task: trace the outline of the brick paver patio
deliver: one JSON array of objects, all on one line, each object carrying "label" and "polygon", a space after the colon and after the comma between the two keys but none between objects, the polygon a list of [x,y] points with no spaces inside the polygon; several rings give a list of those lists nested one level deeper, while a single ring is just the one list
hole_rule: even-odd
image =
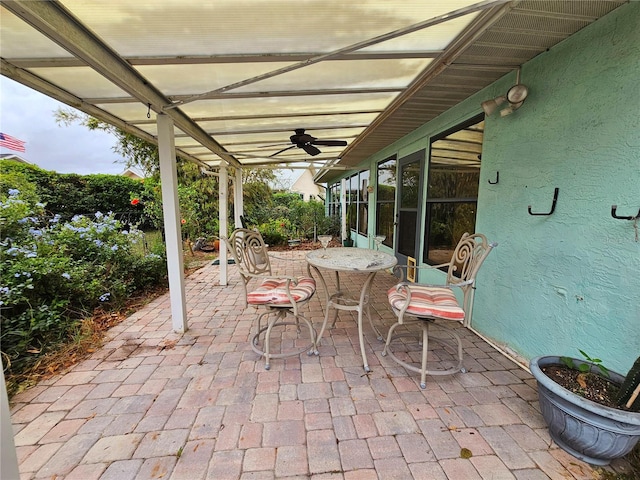
[{"label": "brick paver patio", "polygon": [[[441,377],[427,377],[427,389],[418,388],[419,378],[381,355],[383,347],[366,323],[367,351],[372,372],[366,375],[362,367],[355,317],[342,311],[335,328],[325,332],[318,356],[302,356],[273,360],[269,372],[248,344],[257,310],[244,308],[236,267],[229,265],[229,286],[219,286],[219,266],[208,265],[186,279],[190,330],[183,335],[172,333],[168,295],[158,298],[111,330],[105,346],[66,372],[15,396],[10,400],[21,479],[188,479],[388,479],[463,480],[486,479],[597,479],[592,467],[566,454],[551,442],[538,409],[536,386],[532,376],[469,330],[460,329],[464,339],[467,373]],[[395,283],[392,275],[383,272],[375,277],[370,311],[384,333],[394,318],[387,304],[386,289]],[[307,271],[303,251],[272,252],[274,268],[278,273],[301,274]],[[303,311],[319,327],[324,317],[321,287]],[[358,293],[362,278],[353,274],[343,284],[344,289]],[[447,362],[449,355],[438,350],[434,359]],[[613,468],[624,471],[626,464],[620,460]],[[294,341],[291,332],[284,332],[284,341]],[[461,449],[468,449],[473,456],[465,459]],[[415,347],[410,355],[420,355]]]}]

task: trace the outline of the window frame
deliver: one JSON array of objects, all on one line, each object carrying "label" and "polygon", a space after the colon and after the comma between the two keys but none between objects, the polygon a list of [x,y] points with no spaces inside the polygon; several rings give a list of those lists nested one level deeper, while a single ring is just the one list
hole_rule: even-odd
[{"label": "window frame", "polygon": [[368,232],[369,228],[368,223],[368,189],[370,177],[370,170],[363,170],[357,173],[358,180],[357,207],[358,214],[357,217],[357,233],[364,236],[368,236]]},{"label": "window frame", "polygon": [[[473,210],[473,224],[475,232],[475,224],[477,217],[477,203],[479,187],[480,167],[477,171],[477,188],[474,196],[432,197],[430,191],[434,188],[431,186],[433,179],[433,174],[437,171],[439,166],[433,162],[433,147],[435,143],[448,137],[455,133],[476,125],[482,123],[485,117],[484,114],[480,114],[454,126],[431,138],[429,148],[429,153],[427,165],[427,189],[425,203],[425,220],[423,230],[423,249],[422,253],[424,263],[431,265],[441,264],[450,261],[451,255],[445,260],[443,258],[433,259],[431,254],[431,250],[436,250],[430,245],[431,233],[434,228],[432,224],[434,219],[432,214],[434,206],[438,205],[447,206],[445,205],[467,204],[471,205]],[[457,243],[456,239],[452,246],[451,254]],[[478,162],[481,162],[481,152],[478,156]],[[480,149],[482,149],[482,138]],[[455,173],[466,173],[464,172],[454,172]],[[475,233],[471,231],[467,233]]]},{"label": "window frame", "polygon": [[[383,235],[386,237],[382,244],[388,247],[392,248],[394,243],[395,233],[396,204],[397,188],[397,178],[398,160],[396,154],[377,163],[376,168],[376,235]],[[385,181],[387,166],[393,164],[394,173],[390,176],[395,179],[392,185]],[[389,195],[384,195],[382,191],[382,187],[391,187],[393,190],[392,198],[385,198]],[[387,210],[391,205],[391,218],[384,220],[382,218],[383,212]]]}]

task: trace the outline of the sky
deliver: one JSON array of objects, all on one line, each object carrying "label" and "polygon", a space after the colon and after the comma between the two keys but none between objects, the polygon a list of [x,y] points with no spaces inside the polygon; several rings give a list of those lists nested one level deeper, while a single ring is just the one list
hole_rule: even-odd
[{"label": "sky", "polygon": [[97,173],[110,174],[121,174],[125,169],[122,158],[113,151],[116,141],[113,135],[99,131],[91,131],[82,125],[57,125],[53,113],[59,108],[72,108],[5,77],[0,75],[0,131],[26,142],[26,152],[19,152],[0,147],[0,154],[16,154],[27,161],[44,169],[62,173],[93,174]]},{"label": "sky", "polygon": [[[17,155],[29,162],[42,168],[60,173],[93,174],[121,174],[125,169],[124,160],[112,150],[117,141],[113,135],[102,131],[92,131],[82,125],[57,125],[54,114],[58,108],[71,109],[72,108],[8,78],[0,75],[0,132],[4,133],[26,142],[24,153],[0,147],[0,153]],[[284,185],[291,185],[295,179],[302,174],[300,170],[293,171],[285,169],[277,173]]]}]

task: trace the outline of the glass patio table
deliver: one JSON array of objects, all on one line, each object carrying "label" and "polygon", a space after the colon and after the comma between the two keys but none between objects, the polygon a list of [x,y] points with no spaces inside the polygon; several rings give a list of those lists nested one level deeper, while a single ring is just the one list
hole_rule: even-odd
[{"label": "glass patio table", "polygon": [[[365,372],[370,372],[364,345],[363,318],[365,313],[379,340],[384,339],[371,319],[368,301],[371,284],[377,272],[391,268],[398,262],[395,256],[376,250],[368,249],[339,247],[311,251],[306,256],[308,271],[311,276],[311,270],[315,271],[323,287],[326,297],[325,317],[317,340],[319,344],[327,325],[331,308],[335,310],[332,329],[336,322],[339,310],[354,311],[358,312],[358,329],[360,348]],[[366,278],[360,290],[359,298],[349,298],[341,289],[339,272],[359,273],[366,274]],[[334,271],[336,284],[336,291],[331,294],[323,275],[323,271]]]}]

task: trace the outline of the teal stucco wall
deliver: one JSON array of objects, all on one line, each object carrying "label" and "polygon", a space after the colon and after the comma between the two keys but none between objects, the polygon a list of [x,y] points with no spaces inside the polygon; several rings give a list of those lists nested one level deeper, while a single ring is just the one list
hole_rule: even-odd
[{"label": "teal stucco wall", "polygon": [[[544,354],[580,356],[578,348],[602,360],[607,367],[624,374],[640,353],[640,247],[633,221],[617,220],[610,215],[611,205],[618,205],[618,215],[636,215],[640,207],[640,32],[640,1],[624,5],[521,67],[521,82],[529,86],[530,94],[523,106],[509,117],[492,116],[486,118],[476,230],[499,244],[486,261],[479,274],[473,313],[472,328],[526,360]],[[515,81],[515,71],[378,153],[360,167],[370,167],[374,179],[376,163],[396,154],[399,158],[429,146],[430,138],[480,113],[480,102],[504,94]],[[529,204],[534,212],[550,211],[555,187],[560,190],[554,215],[533,217],[527,213]],[[500,182],[495,185],[488,184],[500,171]],[[376,220],[371,207],[370,226]]]},{"label": "teal stucco wall", "polygon": [[[618,205],[618,215],[637,215],[640,206],[640,3],[626,4],[522,67],[521,82],[530,87],[530,96],[520,110],[505,118],[490,116],[486,121],[477,229],[501,243],[481,271],[482,287],[476,297],[473,326],[480,332],[507,345],[527,359],[540,354],[579,355],[578,348],[602,359],[609,368],[625,373],[640,353],[640,247],[633,221],[617,220],[610,215],[611,205]],[[560,188],[556,210],[552,216],[530,216],[526,208],[541,212],[550,210],[554,188]],[[487,90],[485,99],[506,90],[510,83],[502,81]],[[486,181],[500,171],[500,183],[492,186]]]}]

